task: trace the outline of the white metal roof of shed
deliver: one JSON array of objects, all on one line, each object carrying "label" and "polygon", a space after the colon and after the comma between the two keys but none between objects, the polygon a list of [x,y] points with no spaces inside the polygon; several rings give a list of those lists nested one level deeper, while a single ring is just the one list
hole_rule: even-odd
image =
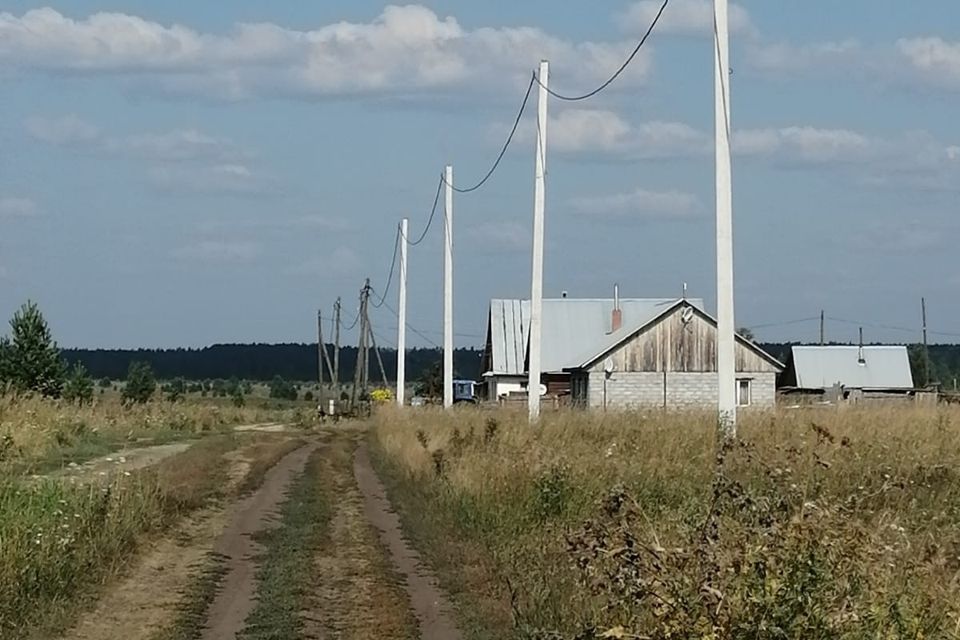
[{"label": "white metal roof of shed", "polygon": [[[579,366],[587,355],[599,352],[612,340],[611,325],[614,299],[584,299],[560,298],[543,300],[542,367],[543,372],[560,372],[567,368]],[[499,375],[522,375],[526,370],[525,363],[529,334],[530,301],[494,299],[490,306],[490,342],[492,349],[492,373]],[[643,326],[659,316],[663,311],[677,303],[678,299],[625,299],[620,300],[623,329]],[[703,309],[703,301],[699,299],[687,299],[693,306]]]},{"label": "white metal roof of shed", "polygon": [[906,346],[863,346],[863,364],[858,361],[860,346],[794,346],[792,350],[791,360],[796,376],[796,387],[806,389],[829,388],[838,383],[851,388],[878,389],[912,389],[914,385]]}]

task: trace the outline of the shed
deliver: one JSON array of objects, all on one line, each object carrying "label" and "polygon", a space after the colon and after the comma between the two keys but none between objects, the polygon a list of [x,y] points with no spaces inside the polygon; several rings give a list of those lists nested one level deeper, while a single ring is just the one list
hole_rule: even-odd
[{"label": "shed", "polygon": [[782,393],[825,395],[832,392],[840,395],[837,399],[857,399],[869,396],[900,396],[912,395],[914,387],[907,346],[857,346],[831,345],[827,346],[792,346],[779,386]]}]

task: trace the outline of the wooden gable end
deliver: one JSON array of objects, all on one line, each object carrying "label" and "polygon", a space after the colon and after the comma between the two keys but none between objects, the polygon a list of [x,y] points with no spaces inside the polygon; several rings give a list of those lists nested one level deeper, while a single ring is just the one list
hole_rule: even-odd
[{"label": "wooden gable end", "polygon": [[[625,340],[605,356],[598,359],[590,369],[594,371],[603,371],[608,357],[618,372],[716,372],[717,328],[711,319],[691,306],[680,305],[666,315]],[[738,338],[736,346],[736,371],[756,373],[779,372],[780,368],[756,348]]]}]

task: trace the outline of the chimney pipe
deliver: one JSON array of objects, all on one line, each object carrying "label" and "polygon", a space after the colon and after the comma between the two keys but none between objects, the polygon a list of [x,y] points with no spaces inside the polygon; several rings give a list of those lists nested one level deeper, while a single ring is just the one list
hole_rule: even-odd
[{"label": "chimney pipe", "polygon": [[618,331],[622,326],[622,312],[620,306],[619,285],[615,283],[614,292],[614,305],[611,322],[611,333]]},{"label": "chimney pipe", "polygon": [[859,330],[859,341],[858,358],[858,362],[861,366],[866,364],[864,356],[863,345],[863,329],[862,326]]}]

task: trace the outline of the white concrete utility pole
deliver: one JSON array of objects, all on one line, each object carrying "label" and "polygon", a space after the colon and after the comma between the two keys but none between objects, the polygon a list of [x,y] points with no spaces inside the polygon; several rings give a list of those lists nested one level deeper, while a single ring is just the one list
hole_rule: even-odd
[{"label": "white concrete utility pole", "polygon": [[541,400],[540,395],[541,373],[542,301],[543,281],[544,221],[545,205],[545,170],[548,98],[549,62],[544,60],[539,65],[539,100],[538,104],[535,169],[535,193],[532,240],[532,274],[529,342],[528,394],[529,419],[532,424],[538,422],[540,416]]},{"label": "white concrete utility pole", "polygon": [[730,93],[729,88],[730,68],[729,59],[728,0],[715,0],[715,96],[716,122],[715,127],[716,145],[717,285],[717,307],[718,329],[717,360],[718,382],[718,414],[719,426],[724,437],[736,437],[736,415],[737,409],[735,359],[735,342],[732,198]]},{"label": "white concrete utility pole", "polygon": [[449,165],[445,167],[444,179],[445,185],[444,242],[444,351],[443,371],[444,397],[444,407],[449,408],[453,406],[454,399],[453,388],[453,372],[454,368],[453,357],[453,227],[453,167]]},{"label": "white concrete utility pole", "polygon": [[398,406],[403,407],[405,400],[405,392],[406,324],[407,291],[408,227],[408,218],[403,218],[400,224],[400,235],[399,240],[400,246],[398,318],[396,399]]}]

